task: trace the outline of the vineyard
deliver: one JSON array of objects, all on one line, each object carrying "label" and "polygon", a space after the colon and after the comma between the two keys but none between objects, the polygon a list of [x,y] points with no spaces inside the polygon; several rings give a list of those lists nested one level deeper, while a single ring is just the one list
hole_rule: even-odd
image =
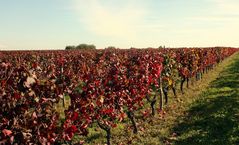
[{"label": "vineyard", "polygon": [[[71,144],[77,142],[73,139],[77,136],[87,136],[92,129],[98,127],[106,132],[105,144],[111,145],[112,131],[119,124],[130,124],[133,133],[137,134],[139,131],[139,127],[137,123],[136,115],[141,114],[141,118],[152,118],[159,113],[163,114],[165,106],[171,101],[176,101],[178,99],[178,94],[184,94],[192,81],[200,81],[204,75],[224,60],[238,51],[236,48],[204,48],[152,49],[115,49],[93,50],[41,51],[0,51],[0,102],[1,106],[0,113],[0,144],[28,144],[32,143],[37,144]],[[75,144],[84,144],[84,140],[80,140]],[[62,103],[60,109],[58,103]],[[58,111],[63,109],[63,112]]]}]

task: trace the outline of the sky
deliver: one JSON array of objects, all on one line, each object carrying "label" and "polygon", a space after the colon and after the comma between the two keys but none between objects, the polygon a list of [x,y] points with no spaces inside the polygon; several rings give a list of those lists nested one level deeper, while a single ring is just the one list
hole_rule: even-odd
[{"label": "sky", "polygon": [[63,49],[68,45],[77,45],[82,43],[93,44],[98,48],[104,48],[110,46],[114,46],[118,48],[128,48],[133,47],[140,48],[165,46],[168,47],[201,47],[226,46],[239,47],[239,0],[0,0],[0,50],[31,49]]}]

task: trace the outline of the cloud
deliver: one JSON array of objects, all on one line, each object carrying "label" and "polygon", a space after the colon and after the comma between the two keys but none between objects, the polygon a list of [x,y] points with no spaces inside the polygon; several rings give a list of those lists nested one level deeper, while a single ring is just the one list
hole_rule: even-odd
[{"label": "cloud", "polygon": [[[167,13],[169,8],[164,9],[160,9],[160,5],[156,5],[153,1],[137,0],[72,0],[73,9],[72,9],[80,23],[79,27],[85,28],[83,29],[87,31],[88,36],[85,39],[94,39],[94,43],[98,46],[104,47],[110,44],[117,47],[132,47],[130,46],[143,47],[164,45],[186,45],[189,41],[193,41],[189,44],[199,44],[199,39],[205,44],[211,44],[211,38],[215,38],[215,45],[218,40],[224,40],[221,42],[226,42],[223,34],[227,34],[238,31],[237,24],[239,24],[239,10],[237,13],[237,6],[239,6],[239,0],[213,0],[205,0],[205,9],[197,11],[201,13],[187,13],[187,15],[182,17],[182,15],[187,11],[183,11],[177,15],[177,9],[172,9],[171,12]],[[164,0],[157,4],[170,6]],[[227,44],[232,44],[232,39],[231,37]],[[235,37],[233,42],[237,42]],[[88,37],[90,33],[92,37]],[[204,37],[206,33],[208,37]]]},{"label": "cloud", "polygon": [[195,16],[188,19],[197,21],[206,22],[223,22],[221,23],[228,22],[234,22],[239,20],[239,18],[237,16],[229,15],[209,15],[205,16]]},{"label": "cloud", "polygon": [[237,0],[208,0],[209,4],[209,9],[208,9],[206,14],[198,15],[190,17],[188,20],[199,22],[214,23],[218,23],[225,24],[228,22],[234,22],[238,23],[239,21],[239,13],[238,9],[239,5],[239,1]]},{"label": "cloud", "polygon": [[216,7],[216,11],[214,11],[214,13],[228,15],[237,15],[239,14],[238,7],[239,5],[239,1],[237,0],[211,0],[211,1],[214,5]]},{"label": "cloud", "polygon": [[96,0],[74,0],[74,9],[79,17],[80,22],[84,24],[83,26],[88,30],[94,34],[99,36],[118,37],[122,38],[123,37],[127,39],[130,38],[136,38],[143,29],[147,29],[151,30],[160,29],[160,27],[154,25],[148,24],[145,20],[147,16],[148,12],[147,4],[141,0],[120,0],[122,1],[114,0],[110,1]]}]

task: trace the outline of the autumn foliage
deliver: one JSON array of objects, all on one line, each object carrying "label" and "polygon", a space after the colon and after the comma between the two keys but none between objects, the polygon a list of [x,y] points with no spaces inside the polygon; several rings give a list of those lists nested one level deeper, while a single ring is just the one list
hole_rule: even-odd
[{"label": "autumn foliage", "polygon": [[[104,129],[110,137],[110,130],[115,127],[128,116],[134,123],[134,113],[144,106],[146,96],[162,87],[175,85],[177,78],[191,78],[202,72],[207,68],[211,67],[237,51],[237,49],[231,48],[181,48],[179,49],[131,49],[123,50],[117,49],[95,50],[49,51],[6,51],[0,52],[0,143],[7,144],[19,143],[28,144],[32,143],[39,144],[47,144],[71,142],[74,135],[87,135],[89,126],[93,124],[98,124],[100,128]],[[60,118],[60,115],[55,106],[65,95],[70,96],[71,104],[65,111],[65,119]],[[147,112],[143,115],[149,116]]]}]

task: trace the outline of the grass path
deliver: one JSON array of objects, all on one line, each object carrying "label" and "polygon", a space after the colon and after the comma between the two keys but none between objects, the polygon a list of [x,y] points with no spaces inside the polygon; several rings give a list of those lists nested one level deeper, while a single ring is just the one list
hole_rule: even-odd
[{"label": "grass path", "polygon": [[193,103],[182,121],[175,126],[172,130],[177,134],[174,144],[179,145],[195,144],[210,145],[234,145],[239,144],[239,56],[237,53],[237,57],[233,60],[232,64],[225,68],[214,81],[212,81],[207,89],[200,94],[200,99]]}]

